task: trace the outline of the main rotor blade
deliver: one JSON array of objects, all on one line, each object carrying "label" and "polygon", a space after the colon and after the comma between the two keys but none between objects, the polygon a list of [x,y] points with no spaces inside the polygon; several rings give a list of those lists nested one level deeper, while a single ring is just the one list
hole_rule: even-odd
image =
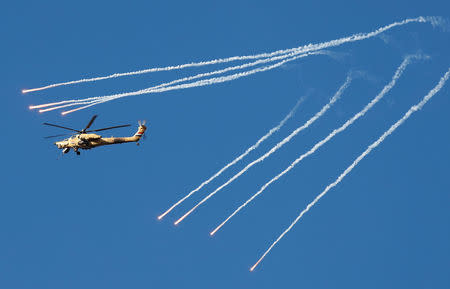
[{"label": "main rotor blade", "polygon": [[94,115],[91,119],[87,125],[82,131],[85,132],[92,124],[97,117],[97,115]]},{"label": "main rotor blade", "polygon": [[99,129],[94,130],[86,131],[86,133],[89,132],[95,132],[107,130],[112,129],[124,127],[128,127],[132,125],[128,124],[126,125],[122,125],[110,127]]},{"label": "main rotor blade", "polygon": [[44,137],[45,139],[57,137],[66,136],[71,135],[72,134],[60,134],[56,135],[48,136]]},{"label": "main rotor blade", "polygon": [[81,131],[70,128],[57,125],[48,123],[42,123],[45,125],[52,126],[60,128],[69,130],[74,131],[80,133],[81,133]]}]

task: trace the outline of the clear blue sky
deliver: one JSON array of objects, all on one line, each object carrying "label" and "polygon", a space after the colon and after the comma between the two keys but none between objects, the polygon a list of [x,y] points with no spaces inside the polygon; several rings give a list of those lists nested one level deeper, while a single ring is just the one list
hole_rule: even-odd
[{"label": "clear blue sky", "polygon": [[[450,89],[449,84],[360,164],[341,184],[330,192],[282,241],[252,274],[248,270],[266,248],[310,201],[411,106],[419,101],[437,82],[450,65],[450,35],[427,24],[413,24],[392,30],[380,37],[331,49],[341,55],[337,59],[321,56],[305,58],[278,69],[220,85],[126,98],[63,117],[58,113],[39,114],[27,109],[28,105],[77,97],[86,97],[138,89],[207,69],[191,69],[54,89],[23,96],[19,90],[50,83],[158,66],[173,65],[222,57],[272,51],[374,30],[379,26],[410,17],[433,15],[449,17],[450,3],[445,1],[348,1],[233,1],[146,1],[114,5],[109,1],[9,1],[0,8],[2,124],[2,160],[0,204],[0,288],[418,288],[450,288],[450,132]],[[218,195],[177,227],[171,223],[201,197],[208,193],[244,164],[240,163],[160,223],[156,218],[166,208],[235,157],[281,120],[301,95],[310,94],[296,114],[281,131],[248,157],[248,161],[260,155],[319,110],[342,83],[349,69],[365,70],[368,77],[354,82],[338,103],[322,118],[261,165],[256,167]],[[404,55],[418,51],[431,55],[431,60],[410,65],[396,87],[365,117],[330,142],[271,187],[212,239],[207,233],[262,184],[363,107],[389,80]],[[127,123],[134,125],[104,135],[127,135],[134,134],[139,118],[149,121],[148,137],[142,146],[127,144],[85,151],[78,157],[72,153],[57,160],[59,153],[53,143],[41,137],[59,133],[59,129],[41,126],[43,121],[81,128],[93,114],[99,114],[95,127]]]}]

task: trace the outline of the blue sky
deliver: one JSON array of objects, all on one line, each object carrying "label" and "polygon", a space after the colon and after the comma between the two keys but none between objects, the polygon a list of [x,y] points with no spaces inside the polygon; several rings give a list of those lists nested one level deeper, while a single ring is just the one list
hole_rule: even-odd
[{"label": "blue sky", "polygon": [[[330,49],[339,55],[338,59],[322,56],[304,58],[274,70],[219,85],[126,98],[62,117],[56,112],[41,114],[27,109],[30,104],[141,89],[182,76],[208,71],[208,67],[154,74],[61,88],[23,95],[20,90],[56,82],[153,67],[278,50],[364,32],[408,17],[439,15],[449,19],[449,1],[378,1],[372,3],[328,1],[155,1],[112,4],[108,1],[40,2],[11,1],[0,8],[3,101],[2,122],[2,189],[0,195],[0,288],[392,288],[450,288],[450,182],[449,85],[367,157],[290,232],[252,274],[248,270],[270,244],[316,195],[333,180],[369,145],[427,93],[450,67],[450,34],[428,24],[413,24],[397,28],[379,37]],[[384,87],[405,55],[420,52],[430,55],[432,59],[411,64],[392,91],[364,117],[278,181],[212,239],[207,233],[275,174],[358,111]],[[148,136],[141,146],[126,144],[61,156],[51,141],[41,138],[61,131],[41,125],[45,121],[81,129],[93,114],[99,114],[95,127],[129,123],[134,126],[105,134],[118,136],[134,134],[139,118],[149,122]],[[200,199],[251,160],[255,159],[318,111],[344,81],[348,70],[365,70],[366,78],[355,80],[336,105],[327,114],[275,154],[224,190],[177,227],[171,223]],[[155,219],[161,212],[239,154],[280,121],[302,95],[308,95],[293,118],[282,129],[248,157],[162,221]]]}]

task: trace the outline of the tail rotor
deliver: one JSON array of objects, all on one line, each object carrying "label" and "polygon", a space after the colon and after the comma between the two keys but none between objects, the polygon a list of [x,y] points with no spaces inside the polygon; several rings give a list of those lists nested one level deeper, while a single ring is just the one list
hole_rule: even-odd
[{"label": "tail rotor", "polygon": [[[143,126],[145,127],[146,123],[146,120],[138,120],[138,123],[140,127]],[[141,140],[136,143],[138,145],[140,145],[140,141],[145,141],[147,137],[145,133],[142,136]]]}]

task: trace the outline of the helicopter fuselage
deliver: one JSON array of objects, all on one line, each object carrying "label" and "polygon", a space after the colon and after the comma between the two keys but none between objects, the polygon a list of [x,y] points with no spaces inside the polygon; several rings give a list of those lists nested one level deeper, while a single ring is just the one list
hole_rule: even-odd
[{"label": "helicopter fuselage", "polygon": [[72,149],[79,154],[78,150],[81,149],[88,150],[100,146],[131,142],[138,142],[144,133],[146,129],[146,125],[140,125],[137,132],[133,136],[129,137],[107,137],[105,138],[97,134],[89,133],[83,133],[75,135],[69,138],[54,143],[58,148],[63,150],[63,153],[67,153]]}]

